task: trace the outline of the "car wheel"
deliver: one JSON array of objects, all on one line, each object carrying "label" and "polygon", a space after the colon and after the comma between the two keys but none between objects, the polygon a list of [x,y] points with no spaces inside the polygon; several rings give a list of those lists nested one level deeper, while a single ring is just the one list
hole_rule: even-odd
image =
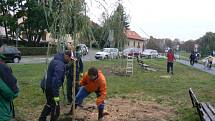
[{"label": "car wheel", "polygon": [[19,63],[20,59],[19,61],[19,58],[15,57],[14,59],[13,57],[13,63]]},{"label": "car wheel", "polygon": [[107,56],[106,54],[104,59],[108,59],[108,54]]}]

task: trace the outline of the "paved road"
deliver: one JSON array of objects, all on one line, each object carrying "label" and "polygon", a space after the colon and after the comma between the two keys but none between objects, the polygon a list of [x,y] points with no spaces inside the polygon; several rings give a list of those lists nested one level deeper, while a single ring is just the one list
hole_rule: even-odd
[{"label": "paved road", "polygon": [[194,66],[191,66],[189,61],[182,60],[178,60],[176,61],[182,64],[187,65],[189,66],[200,70],[211,74],[214,75],[215,75],[215,68],[213,67],[212,66],[211,70],[207,69],[204,68],[204,65],[196,63],[195,62]]},{"label": "paved road", "polygon": [[[20,64],[30,64],[45,63],[46,61],[46,56],[22,56],[22,58],[20,62]],[[94,56],[95,56],[95,53],[99,50],[90,49],[88,54],[82,57],[82,60],[85,61],[96,61],[96,60]],[[54,57],[49,57],[48,60],[51,61],[51,59]]]}]

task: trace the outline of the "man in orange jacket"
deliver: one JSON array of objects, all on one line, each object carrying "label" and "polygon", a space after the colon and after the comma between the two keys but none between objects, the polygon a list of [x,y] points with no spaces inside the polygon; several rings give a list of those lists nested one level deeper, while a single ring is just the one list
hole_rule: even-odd
[{"label": "man in orange jacket", "polygon": [[[106,80],[104,76],[101,71],[96,69],[95,67],[90,67],[92,68],[89,68],[87,73],[85,73],[83,77],[80,81],[80,84],[81,86],[76,96],[75,105],[76,106],[75,108],[80,105],[83,101],[90,93],[95,92],[97,96],[96,105],[97,105],[99,114],[98,115],[98,120],[101,121],[103,120],[103,116],[104,108],[105,104],[104,101],[106,97]],[[72,109],[71,107],[70,114],[72,113]]]}]

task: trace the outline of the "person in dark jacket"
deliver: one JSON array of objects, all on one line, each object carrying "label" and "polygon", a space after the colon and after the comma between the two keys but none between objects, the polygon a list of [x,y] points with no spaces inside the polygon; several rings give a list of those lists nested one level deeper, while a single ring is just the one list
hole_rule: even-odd
[{"label": "person in dark jacket", "polygon": [[195,52],[193,51],[190,56],[190,63],[193,67],[196,57]]},{"label": "person in dark jacket", "polygon": [[66,73],[67,81],[67,98],[68,104],[71,104],[72,102],[72,91],[74,76],[74,64],[75,66],[75,71],[76,69],[75,75],[76,73],[75,78],[75,84],[76,84],[75,88],[76,86],[75,91],[75,95],[77,94],[79,87],[79,76],[81,76],[82,78],[83,74],[83,63],[81,57],[80,47],[78,45],[76,48],[76,51],[72,52],[71,57],[71,61],[70,61],[68,65],[67,63],[67,75]]},{"label": "person in dark jacket", "polygon": [[46,100],[47,101],[39,118],[39,121],[46,121],[46,117],[51,113],[51,116],[50,121],[58,121],[59,115],[60,115],[60,111],[59,100],[60,100],[59,95],[59,89],[62,85],[64,81],[65,71],[65,64],[67,64],[71,59],[71,52],[69,51],[64,52],[66,53],[59,53],[55,55],[53,60],[49,64],[46,78],[44,78],[41,82],[41,87],[45,90]]},{"label": "person in dark jacket", "polygon": [[0,54],[0,121],[9,121],[11,120],[14,115],[15,117],[14,109],[12,101],[18,96],[19,88],[17,86],[17,80],[13,74],[11,68],[6,65],[4,61],[5,57],[4,56]]}]

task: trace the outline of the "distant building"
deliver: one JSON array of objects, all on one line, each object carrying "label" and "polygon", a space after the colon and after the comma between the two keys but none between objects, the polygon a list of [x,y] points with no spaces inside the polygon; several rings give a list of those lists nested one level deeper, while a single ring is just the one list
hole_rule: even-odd
[{"label": "distant building", "polygon": [[5,28],[1,26],[0,27],[0,37],[5,36],[6,35],[5,30]]},{"label": "distant building", "polygon": [[128,30],[126,30],[127,44],[126,43],[125,48],[133,48],[131,47],[139,48],[143,48],[144,50],[145,46],[147,39],[146,38],[142,38],[139,34],[134,31]]}]

